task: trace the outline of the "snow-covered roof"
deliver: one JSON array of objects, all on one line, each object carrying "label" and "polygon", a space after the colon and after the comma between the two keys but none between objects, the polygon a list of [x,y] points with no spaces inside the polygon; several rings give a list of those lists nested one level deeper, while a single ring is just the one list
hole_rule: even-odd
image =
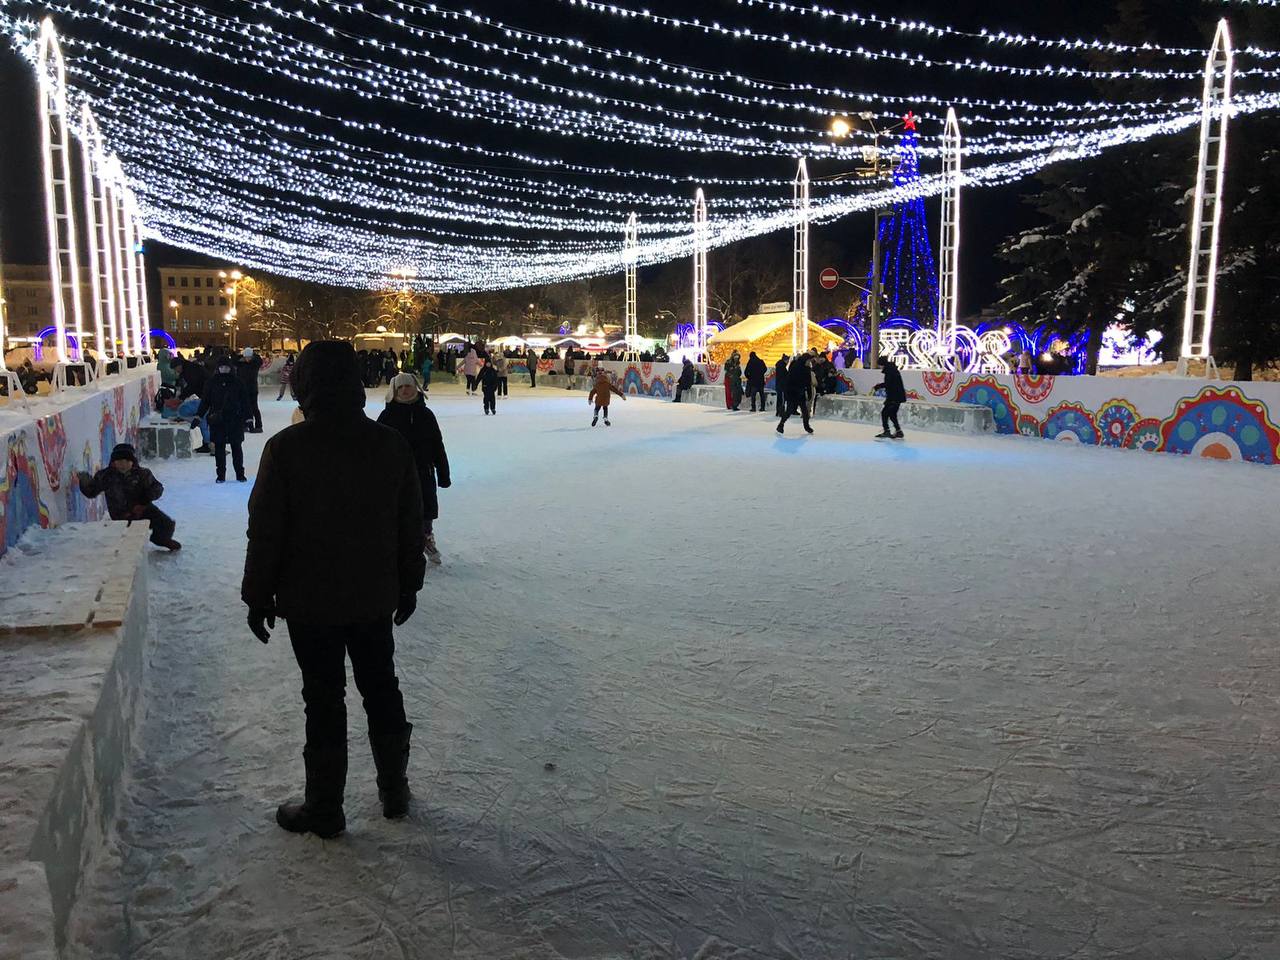
[{"label": "snow-covered roof", "polygon": [[[796,311],[757,314],[749,316],[740,322],[715,333],[708,338],[708,344],[752,343],[770,335],[785,327],[789,329],[794,322]],[[840,341],[841,337],[809,320],[810,334],[810,341],[815,344],[829,340]],[[815,340],[815,331],[821,340]]]}]

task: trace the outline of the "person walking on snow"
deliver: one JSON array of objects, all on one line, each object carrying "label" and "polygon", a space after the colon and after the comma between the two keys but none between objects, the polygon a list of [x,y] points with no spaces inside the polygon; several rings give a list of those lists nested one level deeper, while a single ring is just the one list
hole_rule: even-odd
[{"label": "person walking on snow", "polygon": [[801,413],[804,430],[809,434],[815,433],[810,425],[809,390],[811,381],[808,366],[809,357],[801,353],[795,357],[787,371],[786,382],[787,386],[786,409],[776,428],[777,433],[783,434],[786,420],[797,412]]},{"label": "person walking on snow", "polygon": [[295,354],[289,353],[279,375],[280,381],[280,389],[276,400],[280,401],[289,387],[295,363]]},{"label": "person walking on snow", "polygon": [[505,397],[508,396],[508,362],[506,356],[501,350],[495,349],[492,354],[492,364],[496,372],[498,383],[498,394]]},{"label": "person walking on snow", "polygon": [[246,421],[252,416],[243,381],[235,373],[232,359],[228,354],[217,361],[214,377],[209,381],[197,412],[197,418],[208,422],[214,450],[216,475],[215,482],[224,483],[226,474],[226,450],[228,443],[231,447],[233,468],[237,481],[246,482],[242,448]]},{"label": "person walking on snow", "polygon": [[611,397],[614,393],[626,401],[626,395],[612,383],[605,371],[601,370],[588,396],[588,405],[594,403],[594,411],[591,426],[595,426],[602,412],[603,412],[605,426],[611,426],[608,413]]},{"label": "person walking on snow", "polygon": [[684,391],[688,390],[694,383],[697,371],[695,367],[689,358],[686,356],[683,360],[683,365],[676,386],[676,392],[672,402],[681,402],[681,398]]},{"label": "person walking on snow", "polygon": [[784,353],[775,365],[775,416],[780,419],[786,419],[787,402],[786,398],[787,394],[788,356]]},{"label": "person walking on snow", "polygon": [[466,381],[466,393],[469,397],[475,394],[477,387],[477,375],[480,365],[479,358],[474,346],[469,346],[464,359],[463,368]]},{"label": "person walking on snow", "polygon": [[767,367],[763,360],[752,350],[743,371],[746,379],[747,393],[751,401],[751,412],[756,412],[757,406],[757,396],[759,400],[759,408],[762,413],[765,408],[765,397],[764,390],[767,373]]},{"label": "person walking on snow", "polygon": [[[875,439],[905,439],[896,415],[901,405],[907,398],[901,374],[896,364],[891,359],[881,358],[880,365],[883,371],[884,380],[872,389],[884,389],[884,403],[882,409],[882,432]],[[892,421],[893,431],[889,430]]]},{"label": "person walking on snow", "polygon": [[[241,595],[248,608],[248,627],[262,643],[269,643],[277,615],[284,619],[301,675],[306,724],[304,801],[279,805],[275,819],[284,830],[332,838],[345,831],[344,798],[348,765],[345,692],[347,656],[364,705],[383,816],[391,820],[407,815],[411,795],[407,778],[411,731],[395,670],[393,626],[402,626],[414,612],[425,572],[422,497],[413,451],[394,429],[371,421],[364,415],[365,392],[354,352],[348,341],[314,341],[300,353],[293,382],[305,419],[271,437],[264,447],[249,505],[248,541]],[[359,563],[334,562],[339,557],[359,557]]]},{"label": "person walking on snow", "polygon": [[739,409],[743,394],[742,385],[742,372],[741,361],[739,352],[735,350],[724,364],[724,372],[727,409],[734,411]]},{"label": "person walking on snow", "polygon": [[258,400],[259,386],[258,375],[262,365],[262,358],[254,353],[253,347],[244,347],[241,357],[236,363],[235,370],[244,388],[245,396],[244,414],[247,432],[261,433],[263,429],[262,420]]},{"label": "person walking on snow", "polygon": [[407,441],[413,453],[422,492],[425,547],[427,557],[434,564],[441,564],[441,558],[433,532],[433,523],[439,516],[437,488],[448,488],[451,484],[449,464],[437,418],[425,403],[425,399],[412,375],[402,372],[393,379],[384,410],[378,417],[377,422],[396,429]]},{"label": "person walking on snow", "polygon": [[486,357],[483,362],[476,378],[483,396],[482,401],[485,415],[491,414],[496,415],[496,397],[499,384],[499,378],[496,370]]},{"label": "person walking on snow", "polygon": [[164,488],[149,469],[139,467],[133,446],[126,444],[117,444],[111,451],[109,464],[92,475],[85,471],[77,472],[78,487],[85,497],[94,498],[104,493],[109,516],[115,521],[148,521],[151,532],[150,541],[171,551],[178,551],[182,545],[172,538],[177,523],[154,504],[163,494]]}]

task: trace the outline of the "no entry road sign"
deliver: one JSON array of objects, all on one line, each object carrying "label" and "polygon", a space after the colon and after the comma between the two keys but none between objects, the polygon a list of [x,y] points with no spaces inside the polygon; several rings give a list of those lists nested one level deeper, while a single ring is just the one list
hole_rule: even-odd
[{"label": "no entry road sign", "polygon": [[838,271],[834,268],[829,267],[822,270],[819,276],[819,283],[823,288],[828,290],[833,289],[838,285],[840,278]]}]

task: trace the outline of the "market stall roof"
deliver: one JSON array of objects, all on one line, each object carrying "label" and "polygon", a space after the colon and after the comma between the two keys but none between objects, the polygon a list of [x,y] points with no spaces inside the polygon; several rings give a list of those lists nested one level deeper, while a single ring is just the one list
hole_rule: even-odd
[{"label": "market stall roof", "polygon": [[[753,314],[740,322],[715,333],[708,338],[708,354],[712,362],[723,363],[734,350],[738,350],[744,359],[749,351],[753,351],[769,364],[775,363],[781,356],[792,352],[791,332],[795,316],[795,311]],[[841,336],[813,322],[807,321],[809,346],[823,350],[838,347],[842,341]]]}]

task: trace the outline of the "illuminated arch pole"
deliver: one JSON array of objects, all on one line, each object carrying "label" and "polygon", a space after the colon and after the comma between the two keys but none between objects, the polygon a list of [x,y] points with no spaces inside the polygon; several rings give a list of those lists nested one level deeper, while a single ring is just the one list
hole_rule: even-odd
[{"label": "illuminated arch pole", "polygon": [[116,266],[120,279],[123,305],[121,337],[124,357],[131,357],[136,355],[138,317],[137,312],[136,272],[132,267],[130,236],[128,191],[121,178],[117,183],[114,192],[114,213],[116,232]]},{"label": "illuminated arch pole", "polygon": [[81,154],[85,196],[86,234],[91,284],[95,344],[103,365],[100,371],[105,372],[105,360],[114,354],[114,344],[108,353],[107,334],[114,329],[115,295],[109,232],[106,213],[106,189],[100,130],[86,102],[81,108]]},{"label": "illuminated arch pole", "polygon": [[941,145],[942,164],[941,217],[939,257],[939,295],[936,331],[943,358],[954,358],[957,351],[959,253],[960,249],[960,206],[962,157],[960,127],[953,107],[948,109]]},{"label": "illuminated arch pole", "polygon": [[637,216],[633,211],[628,218],[624,230],[625,288],[625,322],[624,333],[626,356],[628,360],[636,359],[638,352],[637,274],[638,235]]},{"label": "illuminated arch pole", "polygon": [[147,298],[143,238],[136,197],[131,191],[127,194],[128,200],[128,213],[130,229],[129,237],[131,258],[130,262],[135,276],[134,295],[136,299],[135,348],[139,356],[146,356],[150,354],[150,327]]},{"label": "illuminated arch pole", "polygon": [[70,361],[67,346],[68,319],[66,291],[70,287],[71,319],[78,343],[83,343],[83,327],[74,201],[73,197],[64,63],[52,19],[47,17],[41,24],[37,61],[37,79],[47,231],[50,259],[49,267],[55,336],[56,361],[54,383],[56,388],[65,372],[64,365]]},{"label": "illuminated arch pole", "polygon": [[695,197],[693,227],[694,257],[693,313],[695,353],[699,361],[705,357],[707,338],[708,291],[707,276],[708,235],[706,202],[703,190],[698,187]]},{"label": "illuminated arch pole", "polygon": [[119,198],[121,174],[118,160],[113,154],[106,162],[107,177],[104,187],[106,238],[104,242],[107,250],[112,283],[114,309],[109,315],[110,329],[108,334],[111,342],[111,357],[117,360],[122,356],[127,345],[126,327],[128,314],[126,281],[120,249]]},{"label": "illuminated arch pole", "polygon": [[1234,55],[1227,21],[1223,18],[1218,24],[1213,44],[1206,61],[1202,98],[1197,177],[1190,230],[1190,252],[1182,347],[1178,367],[1178,373],[1186,374],[1188,358],[1206,360],[1206,375],[1213,366],[1211,339],[1216,286],[1219,237],[1221,220]]},{"label": "illuminated arch pole", "polygon": [[801,156],[793,186],[793,211],[795,215],[793,261],[793,292],[792,355],[808,349],[808,307],[810,182],[805,159]]}]

